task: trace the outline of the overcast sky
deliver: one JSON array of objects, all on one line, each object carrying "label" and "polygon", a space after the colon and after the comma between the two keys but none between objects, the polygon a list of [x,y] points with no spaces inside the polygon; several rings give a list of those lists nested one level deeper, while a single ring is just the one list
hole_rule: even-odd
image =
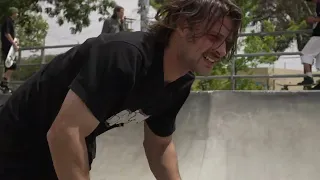
[{"label": "overcast sky", "polygon": [[[46,39],[46,45],[57,45],[70,44],[81,43],[88,38],[96,36],[101,32],[102,26],[102,22],[98,21],[99,16],[94,13],[90,16],[91,22],[90,27],[84,29],[80,34],[72,35],[69,29],[71,24],[66,24],[60,27],[60,26],[56,24],[55,19],[52,19],[45,16],[50,26],[47,38]],[[117,3],[125,8],[125,14],[127,17],[137,19],[132,25],[133,29],[137,31],[140,30],[140,17],[137,13],[137,8],[138,0],[116,0]],[[290,57],[282,57],[275,63],[275,67],[280,68],[294,69],[303,70],[300,62],[300,58],[296,56],[294,57]],[[46,50],[46,54],[56,54],[65,51],[69,49],[53,49],[49,50]],[[285,51],[292,52],[296,52],[297,50],[296,46],[292,46]],[[150,18],[154,16],[155,12],[151,7],[148,14]]]}]

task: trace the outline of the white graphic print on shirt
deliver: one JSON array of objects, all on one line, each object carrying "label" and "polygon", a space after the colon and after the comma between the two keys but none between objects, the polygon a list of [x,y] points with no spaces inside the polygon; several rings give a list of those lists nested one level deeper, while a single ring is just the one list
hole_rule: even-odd
[{"label": "white graphic print on shirt", "polygon": [[112,126],[118,124],[136,123],[139,123],[147,119],[147,118],[151,116],[149,115],[144,114],[142,110],[141,109],[133,112],[129,110],[124,110],[109,118],[104,122],[109,126]]}]

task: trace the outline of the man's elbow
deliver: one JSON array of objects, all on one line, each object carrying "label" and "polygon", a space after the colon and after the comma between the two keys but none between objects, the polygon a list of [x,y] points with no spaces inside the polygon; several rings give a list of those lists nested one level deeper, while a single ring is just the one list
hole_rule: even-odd
[{"label": "man's elbow", "polygon": [[58,130],[60,129],[53,127],[51,127],[48,131],[46,135],[47,140],[49,144],[50,145],[54,144],[57,140],[62,139],[61,137],[64,131],[62,129]]},{"label": "man's elbow", "polygon": [[166,136],[167,137],[162,137],[154,133],[149,127],[147,123],[145,123],[144,126],[144,137],[143,146],[147,154],[152,154],[152,156],[156,156],[164,153],[168,147],[172,144],[172,135]]},{"label": "man's elbow", "polygon": [[163,138],[159,139],[159,137],[157,140],[145,139],[143,142],[143,146],[147,154],[154,156],[158,156],[164,153],[173,142],[171,138]]},{"label": "man's elbow", "polygon": [[63,127],[63,123],[60,123],[60,121],[56,119],[54,123],[52,125],[48,131],[46,135],[47,140],[49,144],[52,144],[58,141],[68,140],[67,139],[69,133],[68,134],[68,130],[64,125]]}]

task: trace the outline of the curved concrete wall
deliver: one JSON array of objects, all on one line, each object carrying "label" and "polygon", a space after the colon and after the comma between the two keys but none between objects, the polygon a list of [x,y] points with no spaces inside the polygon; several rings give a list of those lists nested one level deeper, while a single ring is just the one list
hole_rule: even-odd
[{"label": "curved concrete wall", "polygon": [[[206,92],[192,93],[178,115],[176,132],[174,138],[179,157],[179,166],[183,180],[288,180],[320,180],[320,92],[244,92],[216,91],[214,92]],[[143,129],[142,124],[133,124],[122,128],[112,130],[98,137],[97,157],[94,162],[91,174],[93,180],[103,180],[107,179],[126,180],[136,179],[141,180],[147,180],[154,179],[149,169],[142,145],[143,137]]]}]

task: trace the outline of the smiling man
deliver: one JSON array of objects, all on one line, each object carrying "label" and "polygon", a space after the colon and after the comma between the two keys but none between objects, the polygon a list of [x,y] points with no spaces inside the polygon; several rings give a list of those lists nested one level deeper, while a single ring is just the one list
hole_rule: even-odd
[{"label": "smiling man", "polygon": [[241,13],[238,7],[229,0],[170,0],[160,8],[156,16],[157,23],[150,27],[149,32],[122,32],[115,34],[102,34],[95,38],[91,38],[82,44],[58,56],[19,87],[3,107],[0,113],[0,179],[13,180],[31,179],[36,180],[88,180],[91,164],[95,156],[95,137],[111,129],[131,123],[144,122],[144,137],[142,141],[151,171],[158,180],[181,180],[180,176],[175,148],[172,138],[175,128],[175,118],[188,96],[194,79],[194,72],[204,75],[208,75],[216,63],[228,55],[232,54],[241,22]]}]

